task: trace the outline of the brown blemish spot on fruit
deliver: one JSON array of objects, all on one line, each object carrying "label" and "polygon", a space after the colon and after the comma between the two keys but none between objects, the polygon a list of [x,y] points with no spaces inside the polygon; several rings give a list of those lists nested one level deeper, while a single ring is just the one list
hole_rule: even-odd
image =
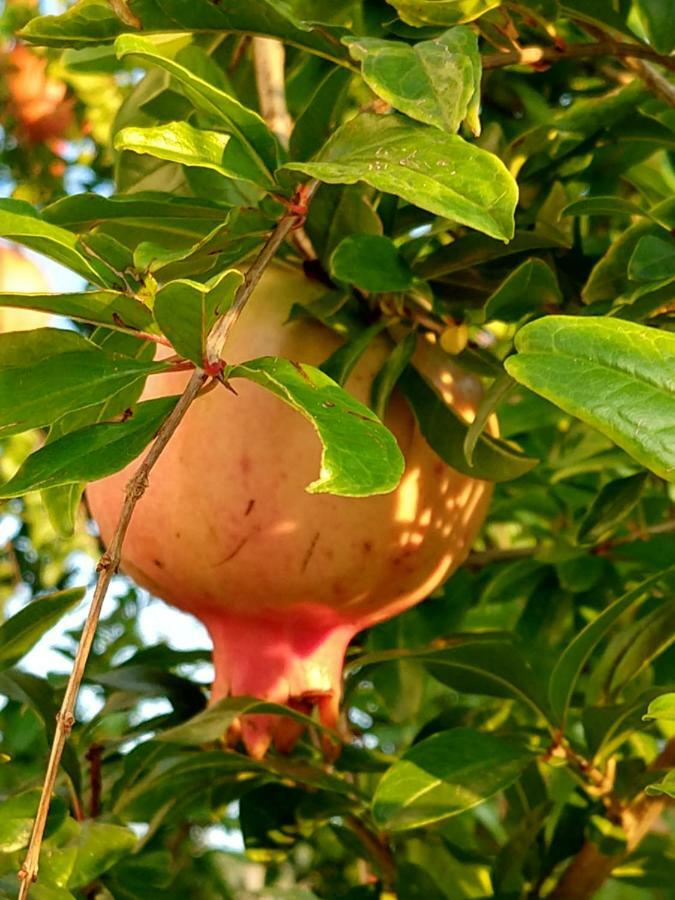
[{"label": "brown blemish spot on fruit", "polygon": [[310,561],[315,549],[320,536],[320,533],[317,531],[314,535],[305,554],[301,567],[301,572],[305,571]]},{"label": "brown blemish spot on fruit", "polygon": [[248,474],[251,469],[251,459],[247,456],[242,456],[240,459],[240,467],[242,474]]},{"label": "brown blemish spot on fruit", "polygon": [[249,501],[244,515],[247,516],[251,513],[255,504],[255,499],[251,498]]},{"label": "brown blemish spot on fruit", "polygon": [[156,566],[161,569],[165,567],[161,560],[155,558],[153,561]]},{"label": "brown blemish spot on fruit", "polygon": [[249,536],[247,534],[239,541],[231,552],[225,557],[216,563],[215,565],[218,566],[228,562],[235,558],[249,540]]},{"label": "brown blemish spot on fruit", "polygon": [[373,545],[371,541],[367,540],[363,542],[363,549],[365,554],[369,554],[372,550],[373,549]]}]

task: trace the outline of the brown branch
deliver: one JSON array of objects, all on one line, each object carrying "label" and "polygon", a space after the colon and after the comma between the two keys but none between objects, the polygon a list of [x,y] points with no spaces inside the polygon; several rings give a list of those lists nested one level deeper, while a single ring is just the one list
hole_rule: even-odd
[{"label": "brown branch", "polygon": [[389,846],[385,841],[369,830],[363,822],[355,815],[348,815],[345,819],[345,823],[349,826],[359,839],[364,848],[376,866],[384,886],[389,889],[393,888],[396,881],[396,875],[397,869],[395,859]]},{"label": "brown branch", "polygon": [[569,44],[564,47],[552,46],[530,46],[511,51],[483,56],[482,67],[486,70],[512,65],[523,65],[536,66],[568,59],[581,59],[608,56],[613,57],[650,60],[675,73],[675,57],[659,54],[651,48],[640,44],[617,42],[610,40],[603,40],[592,43],[581,43]]},{"label": "brown branch", "polygon": [[285,87],[285,52],[283,42],[267,37],[254,37],[252,41],[255,78],[260,104],[261,115],[284,147],[288,147],[292,123],[286,104]]},{"label": "brown branch", "polygon": [[[602,853],[598,846],[587,840],[581,849],[568,865],[555,888],[548,896],[547,900],[586,900],[594,895],[611,875],[614,869],[619,865],[636,849],[658,820],[666,806],[668,798],[664,796],[649,796],[643,793],[621,812],[621,824],[626,836],[626,848],[620,853],[609,856]],[[650,766],[651,770],[668,769],[675,767],[675,739],[672,739]]]},{"label": "brown branch", "polygon": [[[151,471],[209,376],[203,368],[196,368],[175,407],[160,428],[154,441],[142,462],[126,486],[124,503],[112,538],[97,567],[98,578],[61,706],[56,719],[56,727],[37,811],[25,859],[19,874],[21,885],[18,900],[28,899],[31,884],[37,879],[40,851],[51,800],[65,743],[75,721],[74,711],[87,660],[93,643],[101,610],[109,585],[120,564],[122,546],[136,505],[147,488]],[[215,324],[207,340],[207,355],[210,363],[218,362],[228,335],[261,277],[264,270],[289,232],[302,216],[290,206],[288,212],[281,218],[248,271],[231,307]],[[307,203],[319,183],[314,181],[306,186],[302,194]]]}]

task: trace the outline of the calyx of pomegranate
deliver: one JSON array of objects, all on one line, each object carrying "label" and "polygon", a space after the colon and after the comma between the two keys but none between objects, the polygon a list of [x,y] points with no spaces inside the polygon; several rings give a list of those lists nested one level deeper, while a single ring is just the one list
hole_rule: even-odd
[{"label": "calyx of pomegranate", "polygon": [[[316,478],[322,452],[310,423],[256,384],[237,381],[237,397],[225,390],[212,390],[194,403],[155,467],[148,490],[138,504],[122,551],[122,569],[153,594],[201,619],[213,639],[215,674],[211,702],[223,697],[245,695],[287,705],[306,714],[316,709],[321,723],[334,730],[338,723],[344,653],[350,641],[358,631],[391,617],[424,599],[464,560],[484,518],[491,486],[450,469],[426,444],[403,397],[393,393],[384,421],[396,438],[407,462],[403,478],[394,492],[360,499],[307,493],[305,486]],[[341,342],[331,331],[307,318],[286,323],[292,304],[313,301],[325,290],[299,272],[277,264],[266,271],[226,346],[228,364],[265,356],[278,356],[318,366]],[[470,418],[481,398],[478,381],[455,368],[441,350],[423,342],[413,361],[455,410]],[[247,715],[228,734],[231,744],[241,739],[251,756],[262,757],[273,741],[279,751],[291,750],[302,726],[276,715]],[[133,466],[88,487],[89,504],[104,541],[111,539]],[[371,383],[390,351],[386,340],[373,341],[344,387],[365,404],[369,402]],[[179,393],[189,376],[185,372],[154,375],[145,388],[144,399]]]}]

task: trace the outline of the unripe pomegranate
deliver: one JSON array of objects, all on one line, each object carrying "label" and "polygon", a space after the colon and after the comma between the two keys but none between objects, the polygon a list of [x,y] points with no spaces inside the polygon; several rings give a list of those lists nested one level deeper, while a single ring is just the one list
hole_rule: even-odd
[{"label": "unripe pomegranate", "polygon": [[62,138],[72,124],[74,115],[71,100],[66,97],[67,89],[65,82],[47,76],[47,60],[40,56],[24,45],[18,43],[7,55],[5,80],[9,98],[8,108],[15,119],[21,132],[33,143],[40,143]]},{"label": "unripe pomegranate", "polygon": [[[8,246],[0,246],[0,293],[48,293],[50,289],[48,282],[39,268],[17,250]],[[48,316],[37,311],[0,306],[0,333],[44,327],[48,321]]]},{"label": "unripe pomegranate", "polygon": [[[212,701],[230,695],[251,695],[310,712],[316,705],[323,725],[336,727],[344,656],[348,642],[360,630],[391,617],[425,598],[466,556],[485,515],[490,485],[455,472],[440,460],[424,440],[403,397],[394,393],[384,420],[397,438],[407,464],[400,486],[390,494],[356,499],[308,493],[304,489],[319,473],[320,446],[312,425],[270,393],[244,380],[235,381],[237,396],[219,387],[195,401],[154,469],[148,490],[138,504],[123,548],[123,570],[154,594],[198,617],[207,626],[214,644],[215,678]],[[341,343],[331,331],[305,318],[285,325],[292,303],[312,301],[323,290],[295,271],[276,266],[266,272],[225,347],[228,364],[272,354],[317,366]],[[435,347],[423,347],[417,362],[458,412],[471,416],[481,395],[477,381],[453,368]],[[299,728],[278,716],[244,716],[240,733],[250,754],[262,757],[272,739],[280,751],[292,747]],[[88,500],[105,542],[110,539],[119,515],[125,486],[135,466],[89,486]],[[387,356],[387,342],[373,343],[345,386],[359,400],[367,403],[373,378]],[[186,382],[185,372],[152,376],[145,390],[145,399],[181,392]]]}]

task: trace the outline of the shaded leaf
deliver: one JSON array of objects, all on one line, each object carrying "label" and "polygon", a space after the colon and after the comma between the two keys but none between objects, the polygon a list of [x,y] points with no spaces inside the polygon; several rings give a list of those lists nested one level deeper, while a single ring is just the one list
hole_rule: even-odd
[{"label": "shaded leaf", "polygon": [[371,410],[342,389],[330,378],[314,367],[275,357],[265,357],[235,366],[225,373],[228,378],[243,377],[269,390],[308,419],[316,430],[323,446],[320,476],[306,488],[311,493],[332,493],[344,496],[365,496],[389,492],[395,489],[403,473],[404,461],[394,437],[381,423]]},{"label": "shaded leaf", "polygon": [[319,367],[322,372],[331,378],[340,386],[344,386],[353,370],[374,339],[386,326],[386,322],[380,321],[360,331],[335,350]]},{"label": "shaded leaf", "polygon": [[456,815],[477,805],[512,784],[534,757],[522,745],[488,734],[464,728],[457,728],[450,731],[440,732],[412,747],[384,774],[376,789],[373,801],[373,815],[378,826],[396,831],[419,827]]},{"label": "shaded leaf", "polygon": [[412,287],[414,280],[413,274],[406,262],[400,255],[394,243],[387,236],[356,234],[343,239],[333,252],[330,261],[331,274],[339,281],[347,282],[366,292],[387,292],[404,291]]},{"label": "shaded leaf", "polygon": [[468,143],[458,136],[447,134],[431,126],[420,125],[396,114],[381,116],[363,113],[339,128],[313,162],[288,162],[285,167],[329,183],[348,184],[364,181],[379,190],[394,194],[421,208],[481,231],[493,237],[508,240],[514,233],[513,215],[518,193],[516,183],[503,164],[496,156]]},{"label": "shaded leaf", "polygon": [[628,269],[629,278],[636,281],[644,282],[659,281],[675,277],[675,241],[665,239],[655,235],[645,235],[638,240],[629,262]]},{"label": "shaded leaf", "polygon": [[511,272],[504,281],[489,298],[484,309],[485,321],[495,320],[516,321],[526,314],[543,310],[552,305],[556,306],[563,300],[556,277],[551,268],[539,259],[531,258],[523,263]]},{"label": "shaded leaf", "polygon": [[494,381],[483,397],[473,420],[467,430],[463,445],[463,449],[466,460],[469,465],[473,465],[473,457],[477,442],[484,430],[490,418],[494,413],[498,405],[507,397],[516,384],[509,375],[505,373]]},{"label": "shaded leaf", "polygon": [[622,614],[630,609],[635,608],[649,596],[653,588],[673,571],[672,567],[653,575],[615,601],[580,631],[564,649],[551,674],[549,681],[549,701],[554,714],[561,724],[565,721],[574,690],[584,666],[592,653]]},{"label": "shaded leaf", "polygon": [[533,468],[538,462],[510,445],[483,433],[476,442],[471,466],[466,460],[463,449],[469,425],[454,412],[416,370],[409,366],[399,380],[399,385],[410,404],[423,436],[438,455],[451,467],[469,476],[499,482],[516,478]]},{"label": "shaded leaf", "polygon": [[515,336],[518,354],[505,360],[505,369],[519,382],[601,431],[641,463],[664,478],[675,481],[675,335],[619,319],[549,316],[528,324]]},{"label": "shaded leaf", "polygon": [[647,476],[645,472],[612,481],[602,487],[579,524],[576,537],[577,543],[592,545],[602,543],[612,535],[619,524],[627,518],[639,502]]},{"label": "shaded leaf", "polygon": [[409,25],[420,27],[425,25],[446,26],[454,25],[475,20],[488,11],[499,6],[502,0],[387,0],[397,11],[401,19]]},{"label": "shaded leaf", "polygon": [[399,379],[412,359],[417,343],[417,333],[411,330],[398,342],[373,380],[371,391],[371,406],[376,415],[383,420],[389,399]]}]

